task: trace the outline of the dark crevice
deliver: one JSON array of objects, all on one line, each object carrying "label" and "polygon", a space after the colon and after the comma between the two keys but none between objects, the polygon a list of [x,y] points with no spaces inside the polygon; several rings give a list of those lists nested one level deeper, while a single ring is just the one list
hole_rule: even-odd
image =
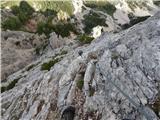
[{"label": "dark crevice", "polygon": [[75,110],[76,109],[72,106],[70,106],[66,107],[62,112],[62,115],[61,120],[74,120]]}]

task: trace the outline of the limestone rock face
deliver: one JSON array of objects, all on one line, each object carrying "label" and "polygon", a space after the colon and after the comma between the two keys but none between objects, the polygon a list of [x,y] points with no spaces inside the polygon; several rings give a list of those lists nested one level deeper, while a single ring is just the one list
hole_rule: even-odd
[{"label": "limestone rock face", "polygon": [[57,36],[55,32],[54,32],[50,34],[50,36],[49,40],[51,48],[54,49],[62,47],[65,43],[64,39],[62,39],[62,37],[58,35]]},{"label": "limestone rock face", "polygon": [[77,14],[82,12],[83,0],[75,1],[77,0],[72,0],[72,3],[74,7],[74,14]]},{"label": "limestone rock face", "polygon": [[92,33],[94,35],[91,35],[95,38],[99,37],[101,35],[103,28],[100,26],[96,26],[95,28],[94,26]]},{"label": "limestone rock face", "polygon": [[[158,13],[144,22],[136,25],[126,30],[116,34],[102,33],[102,35],[96,39],[89,45],[78,47],[64,55],[60,54],[56,57],[61,59],[51,67],[49,71],[41,69],[42,64],[49,61],[55,57],[55,52],[61,49],[61,47],[49,53],[49,51],[37,61],[31,64],[35,64],[35,66],[28,71],[21,70],[9,76],[7,81],[15,81],[18,77],[19,79],[14,88],[4,92],[1,94],[2,100],[2,120],[9,120],[15,119],[24,120],[57,120],[61,119],[61,116],[73,116],[74,111],[75,113],[74,120],[78,120],[82,119],[89,120],[89,119],[96,120],[120,120],[124,119],[147,120],[158,120],[158,118],[151,108],[147,105],[154,102],[159,92],[160,76],[160,28],[159,24],[160,17],[160,13]],[[78,51],[82,50],[83,52],[82,56],[78,56]],[[73,106],[71,107],[67,107],[67,110],[64,110],[67,106]],[[68,112],[64,114],[63,111]],[[76,108],[71,110],[72,107]]]},{"label": "limestone rock face", "polygon": [[28,33],[18,31],[2,31],[1,37],[2,55],[2,70],[3,68],[2,75],[2,80],[3,80],[9,75],[22,68],[28,64],[35,59],[35,48],[42,45],[45,41],[45,37],[44,36],[40,36]]}]

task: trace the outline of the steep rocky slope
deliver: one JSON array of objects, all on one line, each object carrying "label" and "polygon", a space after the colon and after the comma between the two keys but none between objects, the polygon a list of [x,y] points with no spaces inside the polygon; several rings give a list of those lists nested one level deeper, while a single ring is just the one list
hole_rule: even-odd
[{"label": "steep rocky slope", "polygon": [[33,34],[20,31],[2,31],[1,36],[2,55],[2,66],[3,70],[1,75],[2,75],[1,79],[3,80],[7,78],[6,77],[12,73],[13,73],[29,64],[30,63],[34,60],[35,60],[36,56],[36,52],[37,48],[41,46],[45,46],[45,45],[47,41],[44,35],[41,35],[41,36]]},{"label": "steep rocky slope", "polygon": [[2,99],[2,120],[12,120],[16,119],[23,120],[54,120],[70,118],[74,117],[75,120],[79,120],[82,119],[87,120],[91,119],[96,120],[120,120],[124,119],[149,120],[158,120],[158,116],[160,113],[156,111],[156,115],[149,105],[155,102],[158,96],[160,83],[160,27],[160,13],[158,13],[144,22],[136,25],[126,30],[116,34],[106,33],[104,32],[101,36],[96,39],[89,45],[78,46],[77,43],[68,44],[54,50],[50,49],[39,59],[23,69],[9,76],[6,83],[2,83],[4,91],[1,95]]}]

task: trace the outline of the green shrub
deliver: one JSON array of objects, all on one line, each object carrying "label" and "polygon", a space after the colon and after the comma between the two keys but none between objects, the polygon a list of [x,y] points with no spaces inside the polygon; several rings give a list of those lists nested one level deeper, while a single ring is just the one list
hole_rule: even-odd
[{"label": "green shrub", "polygon": [[6,91],[6,87],[5,86],[1,86],[1,93],[5,92]]},{"label": "green shrub", "polygon": [[47,22],[42,22],[38,23],[37,32],[37,33],[41,34],[43,33],[47,35],[48,37],[51,32],[55,32],[58,36],[61,35],[63,37],[67,37],[69,36],[71,31],[76,34],[78,33],[74,25],[75,24],[67,23],[60,22],[54,25],[53,26],[50,20],[47,20]]},{"label": "green shrub", "polygon": [[21,1],[19,7],[21,11],[22,12],[26,15],[32,15],[34,11],[34,9],[28,4],[29,3],[25,1]]},{"label": "green shrub", "polygon": [[88,15],[84,15],[84,20],[82,21],[85,26],[84,29],[85,33],[90,34],[92,30],[92,28],[96,27],[97,25],[104,26],[108,26],[105,22],[106,20],[105,19],[100,17],[98,14],[91,12],[88,14],[90,15],[86,14]]},{"label": "green shrub", "polygon": [[35,64],[33,64],[29,66],[26,68],[26,71],[28,71],[37,65]]},{"label": "green shrub", "polygon": [[22,12],[19,12],[18,15],[19,20],[24,24],[29,18],[30,17]]},{"label": "green shrub", "polygon": [[54,67],[54,63],[55,64],[61,60],[58,58],[55,59],[48,61],[50,62],[44,63],[42,64],[41,69],[42,70],[48,70],[49,71],[50,70],[53,65]]},{"label": "green shrub", "polygon": [[91,42],[94,38],[89,36],[85,34],[81,34],[83,35],[79,35],[77,38],[81,43],[86,44],[91,43]]},{"label": "green shrub", "polygon": [[43,33],[48,37],[50,36],[48,35],[52,32],[53,32],[54,29],[52,25],[51,25],[46,22],[39,22],[37,26],[37,33],[39,34],[43,34]]},{"label": "green shrub", "polygon": [[34,11],[34,9],[25,1],[21,1],[19,6],[12,6],[11,9],[14,15],[15,14],[17,17],[18,15],[19,20],[24,24],[30,17],[33,13]]},{"label": "green shrub", "polygon": [[20,78],[16,78],[18,79],[15,79],[12,81],[6,86],[1,86],[1,93],[2,93],[15,87],[16,83],[18,82]]},{"label": "green shrub", "polygon": [[[34,11],[34,9],[25,1],[21,1],[19,6],[18,6],[15,4],[14,3],[12,7],[11,5],[11,9],[14,15],[15,13],[16,17],[10,17],[5,21],[4,22],[3,24],[2,22],[2,27],[5,29],[15,30],[19,30],[22,25],[23,24],[28,20]],[[9,4],[11,3],[6,3]]]},{"label": "green shrub", "polygon": [[15,15],[19,14],[20,10],[21,11],[19,7],[17,6],[11,6],[12,13]]},{"label": "green shrub", "polygon": [[45,31],[46,23],[44,22],[39,22],[37,25],[37,33],[41,34]]},{"label": "green shrub", "polygon": [[2,23],[2,29],[3,27],[6,31],[6,29],[14,30],[18,30],[21,26],[22,24],[18,17],[10,17]]},{"label": "green shrub", "polygon": [[77,84],[77,86],[81,91],[82,89],[84,84],[84,80],[78,80],[76,84]]},{"label": "green shrub", "polygon": [[69,23],[64,23],[62,22],[60,23],[61,22],[57,23],[58,24],[54,25],[54,29],[55,33],[62,36],[63,37],[67,37],[71,34],[69,33],[72,32],[76,34],[78,34],[78,33],[74,25],[75,24]]},{"label": "green shrub", "polygon": [[109,2],[107,1],[97,1],[99,2],[93,1],[87,1],[86,4],[86,6],[96,10],[99,10],[107,13],[112,16],[114,15],[112,14],[116,11],[116,7]]}]

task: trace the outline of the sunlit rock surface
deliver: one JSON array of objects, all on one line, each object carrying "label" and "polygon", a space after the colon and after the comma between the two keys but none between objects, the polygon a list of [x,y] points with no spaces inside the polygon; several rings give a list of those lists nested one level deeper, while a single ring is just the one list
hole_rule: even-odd
[{"label": "sunlit rock surface", "polygon": [[96,38],[100,36],[102,32],[102,28],[103,29],[101,26],[97,26],[93,28],[93,32],[92,33],[94,38]]},{"label": "sunlit rock surface", "polygon": [[83,0],[72,0],[72,3],[74,7],[74,14],[78,14],[79,13],[80,14],[82,12]]}]

